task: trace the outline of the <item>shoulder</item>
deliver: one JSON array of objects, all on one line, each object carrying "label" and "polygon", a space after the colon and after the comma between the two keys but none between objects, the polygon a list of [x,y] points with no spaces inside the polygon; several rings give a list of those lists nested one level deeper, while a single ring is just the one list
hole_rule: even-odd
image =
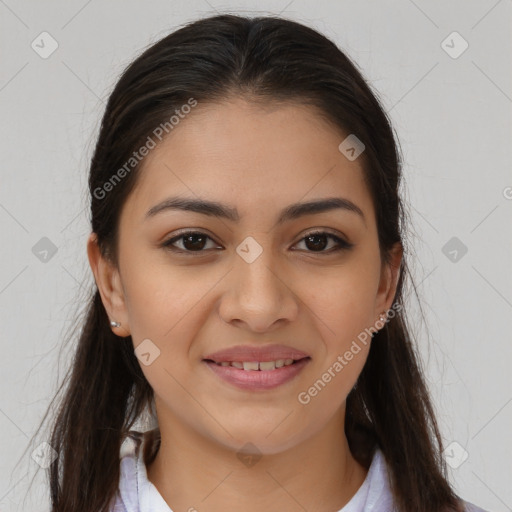
[{"label": "shoulder", "polygon": [[[392,512],[396,511],[396,506],[391,489],[391,479],[388,466],[383,452],[378,448],[376,448],[366,480],[358,493],[366,486],[368,489],[366,497],[365,506],[361,510],[365,511]],[[463,512],[489,512],[472,503],[462,500]],[[352,509],[347,509],[347,512],[351,512]],[[341,512],[346,512],[343,508]]]},{"label": "shoulder", "polygon": [[152,486],[147,477],[145,462],[151,459],[155,451],[158,447],[160,436],[158,429],[154,429],[146,432],[130,431],[123,441],[120,451],[120,476],[118,490],[113,505],[108,512],[139,512],[143,509],[142,504],[146,498],[148,492]]},{"label": "shoulder", "polygon": [[339,512],[393,512],[396,510],[391,490],[385,458],[381,450],[377,448],[374,453],[369,467],[367,475],[363,483],[351,499]]},{"label": "shoulder", "polygon": [[463,500],[464,510],[464,512],[489,512],[469,502]]},{"label": "shoulder", "polygon": [[365,510],[391,512],[395,511],[396,509],[391,489],[391,481],[385,457],[381,450],[377,448],[374,453],[367,477],[369,484],[369,488],[368,497]]}]

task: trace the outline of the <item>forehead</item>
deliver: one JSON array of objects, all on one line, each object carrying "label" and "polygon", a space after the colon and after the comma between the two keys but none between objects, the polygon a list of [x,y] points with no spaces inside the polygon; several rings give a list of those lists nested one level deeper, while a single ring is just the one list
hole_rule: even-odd
[{"label": "forehead", "polygon": [[350,161],[339,151],[338,146],[349,135],[327,120],[313,107],[290,102],[259,104],[236,98],[222,103],[198,105],[183,119],[144,160],[136,188],[129,199],[133,210],[144,211],[167,196],[180,194],[214,199],[237,207],[241,215],[253,213],[253,209],[262,214],[288,204],[326,196],[341,195],[355,202],[367,213],[367,217],[373,217],[373,207],[365,184],[361,160]]}]

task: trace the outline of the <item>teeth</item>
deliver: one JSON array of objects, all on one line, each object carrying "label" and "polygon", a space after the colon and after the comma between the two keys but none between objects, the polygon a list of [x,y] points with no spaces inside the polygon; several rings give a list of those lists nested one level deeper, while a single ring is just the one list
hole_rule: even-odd
[{"label": "teeth", "polygon": [[281,359],[273,361],[257,362],[258,361],[240,362],[230,362],[224,361],[216,364],[224,367],[231,366],[248,371],[267,370],[272,370],[293,364],[294,360],[290,358],[288,359]]},{"label": "teeth", "polygon": [[243,369],[246,370],[258,370],[259,363],[257,362],[243,362]]}]

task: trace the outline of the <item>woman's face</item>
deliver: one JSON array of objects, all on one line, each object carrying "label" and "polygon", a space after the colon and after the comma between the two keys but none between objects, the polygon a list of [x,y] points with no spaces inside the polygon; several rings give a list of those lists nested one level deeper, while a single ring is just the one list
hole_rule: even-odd
[{"label": "woman's face", "polygon": [[[322,120],[314,110],[297,104],[262,109],[240,98],[222,104],[198,105],[145,160],[138,184],[125,203],[120,220],[118,269],[112,269],[110,288],[95,274],[110,318],[123,323],[117,334],[131,334],[145,376],[154,390],[159,424],[184,427],[236,450],[250,442],[262,453],[277,453],[343,422],[345,400],[363,367],[370,347],[370,337],[363,332],[377,323],[380,314],[391,306],[397,274],[381,264],[373,206],[358,157],[351,162],[337,147],[348,136]],[[163,207],[171,199],[214,202],[216,207],[201,210]],[[344,207],[300,209],[291,205],[322,201],[335,197]],[[251,353],[211,354],[236,347],[255,350]],[[255,363],[257,359],[265,365],[246,364],[245,370],[235,363]],[[194,237],[183,236],[187,231],[201,232]],[[313,231],[323,234],[307,238]]]}]

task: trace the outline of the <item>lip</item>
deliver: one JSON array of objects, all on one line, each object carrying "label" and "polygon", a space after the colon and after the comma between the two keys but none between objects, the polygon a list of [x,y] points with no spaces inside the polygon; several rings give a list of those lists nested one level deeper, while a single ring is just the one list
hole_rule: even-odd
[{"label": "lip", "polygon": [[[296,377],[311,360],[308,355],[290,365],[277,368],[273,370],[248,370],[240,369],[230,366],[221,366],[210,360],[203,361],[216,375],[226,382],[240,389],[255,391],[262,390],[269,390],[282,385]],[[250,361],[250,359],[244,359],[244,361]],[[256,359],[258,362],[262,359]]]},{"label": "lip", "polygon": [[203,360],[210,360],[214,362],[242,362],[257,361],[261,362],[270,361],[281,359],[291,359],[298,360],[309,357],[309,354],[285,345],[276,345],[256,346],[240,345],[218,351],[207,355]]}]

